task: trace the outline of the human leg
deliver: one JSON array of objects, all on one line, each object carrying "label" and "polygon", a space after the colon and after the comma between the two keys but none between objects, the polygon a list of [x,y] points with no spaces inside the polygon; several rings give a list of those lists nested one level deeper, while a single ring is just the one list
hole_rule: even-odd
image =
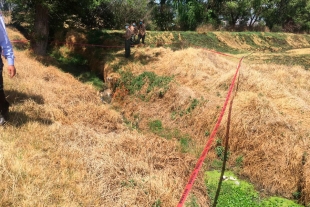
[{"label": "human leg", "polygon": [[5,122],[5,120],[7,117],[9,109],[9,104],[5,97],[3,86],[3,82],[2,67],[0,67],[0,125],[3,125]]},{"label": "human leg", "polygon": [[131,40],[132,39],[127,39],[129,40],[125,40],[125,56],[127,59],[130,55]]},{"label": "human leg", "polygon": [[140,41],[142,37],[139,33],[138,38],[138,44],[140,44]]}]

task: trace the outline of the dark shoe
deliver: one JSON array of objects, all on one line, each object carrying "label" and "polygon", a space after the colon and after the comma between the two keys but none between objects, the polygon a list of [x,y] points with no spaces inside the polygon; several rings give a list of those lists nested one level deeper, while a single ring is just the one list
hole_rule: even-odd
[{"label": "dark shoe", "polygon": [[4,103],[2,103],[0,102],[2,106],[0,108],[0,112],[2,115],[6,115],[9,111],[10,103],[5,100]]},{"label": "dark shoe", "polygon": [[2,115],[0,113],[0,126],[1,126],[5,125],[6,121]]}]

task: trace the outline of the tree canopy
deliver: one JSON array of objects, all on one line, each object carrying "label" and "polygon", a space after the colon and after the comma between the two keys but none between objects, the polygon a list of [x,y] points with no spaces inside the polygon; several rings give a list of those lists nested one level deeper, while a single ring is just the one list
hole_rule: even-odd
[{"label": "tree canopy", "polygon": [[32,42],[32,48],[38,54],[45,54],[47,43],[53,32],[64,26],[64,24],[74,27],[90,29],[122,29],[126,23],[131,23],[140,19],[144,19],[147,24],[148,29],[159,30],[194,30],[200,25],[209,24],[216,28],[220,28],[225,26],[231,29],[241,28],[246,29],[253,29],[257,25],[263,25],[268,26],[271,31],[276,29],[286,32],[310,32],[310,0],[82,0],[68,0],[64,1],[56,0],[1,0],[0,5],[3,10],[8,10],[12,11],[12,20],[15,25],[24,29],[27,33]]}]

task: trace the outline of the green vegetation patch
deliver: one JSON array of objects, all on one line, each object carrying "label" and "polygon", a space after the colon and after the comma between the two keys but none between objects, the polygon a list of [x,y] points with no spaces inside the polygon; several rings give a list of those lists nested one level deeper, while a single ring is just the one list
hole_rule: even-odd
[{"label": "green vegetation patch", "polygon": [[171,116],[171,120],[172,118],[173,120],[178,116],[182,117],[182,116],[190,114],[200,105],[206,102],[208,102],[208,100],[204,100],[204,99],[202,96],[201,99],[197,99],[195,98],[190,100],[190,102],[188,106],[184,109],[178,108],[172,112]]},{"label": "green vegetation patch", "polygon": [[154,121],[150,121],[148,124],[150,131],[157,135],[166,139],[170,139],[175,138],[179,141],[180,146],[180,150],[182,153],[186,153],[193,149],[194,143],[191,137],[187,134],[185,134],[181,133],[181,131],[177,129],[174,129],[164,128],[161,121],[159,120],[152,120]]},{"label": "green vegetation patch", "polygon": [[310,69],[310,54],[300,54],[292,56],[284,53],[280,54],[282,55],[276,54],[271,56],[265,55],[267,56],[259,56],[261,57],[254,56],[250,56],[247,58],[251,61],[258,63],[265,63],[270,64],[270,63],[288,66],[292,66],[299,65],[304,67],[306,71]]},{"label": "green vegetation patch", "polygon": [[268,59],[264,62],[268,63],[272,63],[289,66],[298,65],[304,66],[306,70],[309,70],[310,68],[310,55],[308,54],[304,55],[300,55],[292,56],[285,55],[277,56],[273,56],[273,58]]},{"label": "green vegetation patch", "polygon": [[[302,205],[297,204],[293,201],[287,199],[275,197],[271,197],[267,199],[261,199],[258,192],[254,189],[253,185],[239,179],[231,172],[228,171],[223,174],[228,178],[223,180],[219,197],[217,203],[217,207],[290,207],[301,207]],[[213,171],[207,171],[205,174],[205,181],[210,199],[214,202],[214,200],[220,176],[220,172],[215,170]]]},{"label": "green vegetation patch", "polygon": [[146,71],[141,74],[137,76],[135,76],[132,72],[126,71],[121,71],[120,73],[121,75],[120,84],[124,86],[128,90],[130,94],[135,94],[140,98],[145,101],[147,101],[151,98],[154,93],[160,98],[162,98],[169,88],[169,84],[173,79],[173,77],[163,76],[159,76],[154,73],[155,72],[150,72]]},{"label": "green vegetation patch", "polygon": [[287,37],[288,36],[283,33],[264,33],[263,35],[259,35],[259,39],[260,38],[266,42],[267,42],[269,46],[274,47],[280,48],[282,50],[287,50],[292,49],[292,46],[288,45],[286,39]]},{"label": "green vegetation patch", "polygon": [[153,47],[157,47],[161,46],[166,48],[170,48],[173,50],[177,50],[186,48],[191,47],[198,47],[210,49],[220,51],[218,52],[238,53],[238,50],[229,47],[224,43],[218,40],[217,36],[213,32],[203,33],[199,33],[192,31],[183,31],[181,32],[177,31],[165,32],[153,31],[149,31],[146,40],[147,44]]},{"label": "green vegetation patch", "polygon": [[297,204],[293,201],[282,198],[276,197],[271,197],[267,200],[263,200],[260,205],[260,206],[265,207],[301,207],[302,205]]},{"label": "green vegetation patch", "polygon": [[58,64],[57,67],[58,67],[63,71],[71,74],[75,77],[80,81],[84,83],[89,83],[99,90],[100,89],[102,88],[102,80],[100,79],[98,74],[93,71],[90,70],[88,65],[89,63],[87,59],[83,56],[79,54],[71,52],[70,52],[68,48],[64,47],[61,49],[65,52],[60,52],[60,50],[55,50],[49,55],[52,57],[57,60]]}]

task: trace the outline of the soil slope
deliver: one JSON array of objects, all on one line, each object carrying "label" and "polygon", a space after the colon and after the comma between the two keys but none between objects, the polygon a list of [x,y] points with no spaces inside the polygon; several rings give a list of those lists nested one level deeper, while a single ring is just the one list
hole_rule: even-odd
[{"label": "soil slope", "polygon": [[[104,63],[119,71],[128,71],[137,76],[146,71],[154,73],[158,76],[174,77],[166,93],[162,96],[155,91],[147,94],[147,85],[134,95],[126,95],[113,100],[111,105],[103,104],[94,88],[90,85],[83,84],[69,74],[62,72],[51,64],[42,64],[24,50],[16,50],[16,63],[18,74],[14,79],[8,79],[5,71],[5,90],[12,105],[9,124],[0,131],[0,174],[3,181],[0,185],[1,204],[6,206],[151,206],[160,204],[164,206],[175,206],[180,198],[183,189],[200,153],[208,138],[207,132],[211,132],[224,102],[227,92],[238,63],[238,59],[220,55],[203,49],[190,48],[175,50],[161,47],[155,48],[146,46],[132,48],[132,59],[125,59],[123,50],[113,53],[113,57]],[[302,200],[306,204],[310,202],[310,161],[308,157],[310,146],[310,73],[304,66],[289,66],[259,62],[261,56],[252,54],[243,61],[240,72],[237,90],[235,94],[231,120],[229,168],[236,169],[236,158],[243,157],[243,166],[237,173],[252,182],[260,190],[269,195],[279,195],[290,198],[294,192],[301,192]],[[201,206],[209,206],[203,171],[211,168],[213,160],[217,158],[214,144],[192,191]],[[189,147],[184,151],[176,134],[169,139],[165,139],[151,132],[150,123],[157,120],[161,122],[164,128],[171,130],[179,130],[179,134],[186,134]],[[223,142],[227,119],[227,112],[218,131],[217,138]],[[16,31],[8,29],[10,37],[21,36]],[[140,99],[144,95],[149,99]],[[226,40],[226,44],[234,44]]]}]

